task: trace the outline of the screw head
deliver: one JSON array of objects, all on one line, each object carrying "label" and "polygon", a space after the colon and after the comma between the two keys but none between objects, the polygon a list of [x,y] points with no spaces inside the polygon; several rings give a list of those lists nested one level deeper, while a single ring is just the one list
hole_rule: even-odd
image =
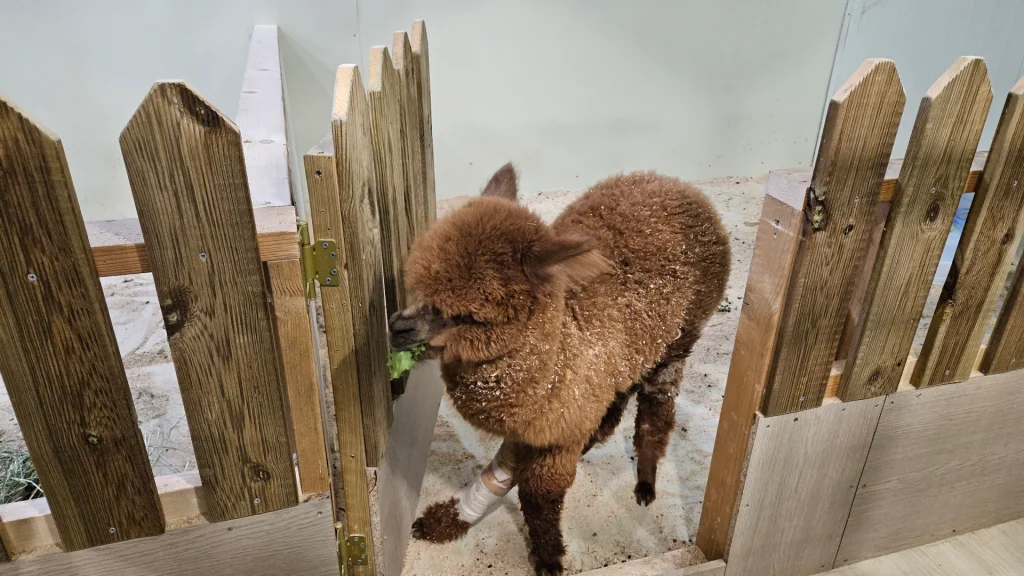
[{"label": "screw head", "polygon": [[329,257],[333,259],[336,258],[336,253],[334,252],[330,252],[329,255]]},{"label": "screw head", "polygon": [[328,242],[324,241],[323,243],[322,241],[322,247],[326,249],[329,245]]},{"label": "screw head", "polygon": [[203,252],[202,251],[199,255],[199,259],[204,262],[207,261],[208,258],[207,253]]},{"label": "screw head", "polygon": [[259,504],[261,503],[261,499],[259,498],[254,498],[253,503],[258,505]]},{"label": "screw head", "polygon": [[325,280],[325,284],[331,284],[332,282],[332,278],[330,277],[326,277]]},{"label": "screw head", "polygon": [[116,528],[114,527],[110,527],[109,529],[109,533],[111,534],[115,534],[116,532]]},{"label": "screw head", "polygon": [[28,273],[27,278],[30,282],[34,282],[38,279],[37,275],[33,273]]},{"label": "screw head", "polygon": [[339,272],[337,268],[332,268],[331,270],[331,274],[333,275],[337,275]]}]

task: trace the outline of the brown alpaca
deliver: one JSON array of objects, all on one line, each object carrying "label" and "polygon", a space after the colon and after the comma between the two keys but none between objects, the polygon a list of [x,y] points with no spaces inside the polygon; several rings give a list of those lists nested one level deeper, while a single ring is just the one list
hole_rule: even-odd
[{"label": "brown alpaca", "polygon": [[[663,457],[674,422],[674,405],[683,363],[724,294],[730,261],[728,238],[712,205],[696,187],[653,173],[622,174],[597,183],[549,225],[517,202],[517,177],[512,165],[503,166],[492,178],[479,197],[442,220],[415,242],[406,264],[407,284],[419,304],[393,317],[391,327],[393,346],[402,349],[426,342],[441,359],[443,378],[454,406],[472,425],[505,438],[522,509],[531,539],[531,554],[537,574],[561,574],[564,549],[560,527],[561,508],[581,454],[613,432],[632,393],[639,397],[634,444],[638,459],[635,499],[645,506],[654,500],[657,463]],[[471,525],[459,517],[457,498],[431,505],[413,527],[415,537],[441,542],[460,538]]]}]

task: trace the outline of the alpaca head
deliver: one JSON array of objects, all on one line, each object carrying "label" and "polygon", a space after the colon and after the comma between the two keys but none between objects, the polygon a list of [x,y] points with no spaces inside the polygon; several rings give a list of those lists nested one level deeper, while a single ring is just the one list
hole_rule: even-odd
[{"label": "alpaca head", "polygon": [[588,237],[559,235],[536,215],[517,203],[517,175],[513,165],[507,164],[495,173],[479,197],[438,222],[414,244],[406,262],[405,271],[407,284],[416,305],[392,316],[390,328],[393,348],[406,349],[425,343],[434,348],[443,348],[446,357],[470,363],[483,362],[502,356],[516,346],[538,305],[562,297],[567,286],[582,284],[607,269],[608,263],[595,249],[595,242]]}]

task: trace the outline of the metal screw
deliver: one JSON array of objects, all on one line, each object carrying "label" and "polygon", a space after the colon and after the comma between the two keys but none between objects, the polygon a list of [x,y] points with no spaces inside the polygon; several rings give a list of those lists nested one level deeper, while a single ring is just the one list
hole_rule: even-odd
[{"label": "metal screw", "polygon": [[334,252],[330,252],[329,255],[329,257],[333,259],[336,258],[336,253]]},{"label": "metal screw", "polygon": [[35,282],[37,279],[37,275],[33,273],[29,273],[31,274],[28,274],[27,279],[31,282]]},{"label": "metal screw", "polygon": [[112,527],[109,528],[109,533],[111,534],[115,534],[116,532],[116,528]]},{"label": "metal screw", "polygon": [[205,262],[205,260],[206,262],[208,257],[207,254],[205,252],[201,252],[199,255],[200,260]]},{"label": "metal screw", "polygon": [[1018,183],[1018,181],[1014,181],[1012,185],[1014,187],[1016,187]]},{"label": "metal screw", "polygon": [[327,284],[331,284],[332,282],[332,281],[331,277],[326,277],[325,279],[325,283]]},{"label": "metal screw", "polygon": [[331,271],[331,275],[337,275],[339,272],[337,268],[332,268]]},{"label": "metal screw", "polygon": [[930,192],[933,194],[937,193],[936,192],[936,188],[934,187],[932,187]]},{"label": "metal screw", "polygon": [[329,245],[328,242],[324,241],[323,243],[322,241],[322,247],[326,249]]},{"label": "metal screw", "polygon": [[365,542],[361,542],[360,544],[361,548],[365,548],[366,547],[366,543]]},{"label": "metal screw", "polygon": [[253,501],[254,504],[260,504],[261,502],[260,498],[255,498]]}]

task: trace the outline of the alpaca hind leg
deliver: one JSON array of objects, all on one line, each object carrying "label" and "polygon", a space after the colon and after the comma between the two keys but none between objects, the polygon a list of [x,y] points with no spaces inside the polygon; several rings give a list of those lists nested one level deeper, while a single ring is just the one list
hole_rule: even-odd
[{"label": "alpaca hind leg", "polygon": [[578,445],[574,447],[563,447],[527,448],[517,472],[517,482],[520,488],[519,496],[524,517],[530,535],[530,554],[537,576],[559,576],[563,574],[562,560],[565,551],[560,524],[561,514],[566,492],[574,481],[577,463],[583,447]]},{"label": "alpaca hind leg", "polygon": [[495,504],[505,497],[514,485],[515,457],[516,450],[513,444],[506,440],[490,463],[473,483],[462,490],[458,496],[448,500],[431,504],[413,524],[413,537],[438,543],[454,541],[465,535],[471,527],[493,510]]},{"label": "alpaca hind leg", "polygon": [[602,443],[613,434],[620,422],[624,411],[629,401],[629,398],[637,392],[640,384],[636,384],[625,392],[616,392],[615,398],[609,407],[598,428],[591,436],[582,453],[587,454],[594,445]]}]

